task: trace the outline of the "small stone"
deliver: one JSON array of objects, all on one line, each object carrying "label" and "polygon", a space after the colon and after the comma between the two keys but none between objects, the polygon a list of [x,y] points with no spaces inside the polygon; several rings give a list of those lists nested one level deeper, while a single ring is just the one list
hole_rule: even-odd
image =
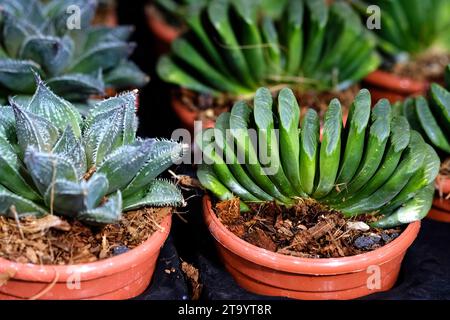
[{"label": "small stone", "polygon": [[382,240],[387,243],[388,242],[392,240],[390,239],[392,239],[390,235],[385,233],[382,233],[381,236]]},{"label": "small stone", "polygon": [[348,221],[346,225],[347,225],[347,229],[354,230],[365,231],[363,232],[370,230],[370,226],[365,223],[361,221],[352,222],[354,221]]},{"label": "small stone", "polygon": [[360,236],[355,240],[354,245],[359,249],[369,249],[376,244],[380,243],[381,237],[377,236]]},{"label": "small stone", "polygon": [[113,255],[115,256],[125,253],[129,251],[129,248],[127,246],[121,245],[120,246],[114,247],[113,250]]}]

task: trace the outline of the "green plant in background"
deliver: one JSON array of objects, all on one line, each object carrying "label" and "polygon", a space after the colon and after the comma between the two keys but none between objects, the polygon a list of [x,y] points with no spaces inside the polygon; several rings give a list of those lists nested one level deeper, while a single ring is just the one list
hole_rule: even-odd
[{"label": "green plant in background", "polygon": [[381,11],[381,28],[373,30],[378,37],[379,47],[387,54],[395,56],[403,53],[407,53],[413,56],[419,55],[427,51],[434,46],[444,46],[446,51],[450,50],[450,44],[448,41],[448,31],[450,27],[450,2],[446,0],[373,0],[368,1],[362,0],[350,0],[366,19],[368,5],[377,5]]},{"label": "green plant in background", "polygon": [[[372,225],[376,227],[391,227],[423,218],[430,209],[434,192],[434,179],[438,173],[440,161],[434,149],[424,141],[420,134],[411,129],[405,117],[394,115],[387,100],[381,99],[371,111],[371,98],[368,90],[360,90],[351,107],[346,126],[343,126],[341,106],[337,98],[331,101],[324,119],[323,136],[320,140],[319,116],[310,108],[301,119],[297,101],[292,91],[287,88],[281,90],[275,103],[269,90],[261,87],[256,93],[252,108],[243,101],[237,102],[229,113],[224,113],[218,118],[215,129],[207,129],[197,137],[197,143],[200,147],[206,160],[197,173],[200,183],[222,201],[236,196],[241,199],[241,210],[248,210],[247,204],[253,202],[276,201],[287,206],[295,204],[296,199],[309,197],[340,211],[348,217],[368,213],[385,215]],[[252,129],[256,130],[257,140],[250,140]],[[279,140],[276,136],[274,129],[278,130]],[[262,154],[270,155],[267,159]]]},{"label": "green plant in background", "polygon": [[[94,0],[53,0],[49,1],[31,0],[0,0],[0,96],[5,104],[9,95],[30,95],[36,90],[33,72],[38,72],[54,92],[72,101],[85,101],[92,95],[103,95],[106,88],[122,89],[140,87],[148,81],[147,76],[141,72],[137,66],[127,58],[134,49],[135,44],[126,42],[132,31],[131,27],[125,26],[114,28],[90,25],[98,3]],[[73,16],[75,11],[70,11],[71,6],[77,6],[79,10],[80,18],[78,26],[77,16]],[[71,30],[68,25],[75,28]]]},{"label": "green plant in background", "polygon": [[357,14],[346,3],[335,3],[329,8],[323,0],[289,0],[285,6],[283,14],[279,19],[273,19],[266,15],[259,16],[257,1],[211,0],[206,7],[186,16],[186,22],[191,31],[173,42],[171,55],[161,57],[157,66],[158,75],[166,81],[193,90],[217,95],[224,93],[234,96],[251,95],[259,86],[278,87],[284,85],[299,88],[312,88],[318,90],[343,89],[358,81],[378,66],[380,60],[374,51],[375,41],[362,25]]},{"label": "green plant in background", "polygon": [[[439,84],[433,83],[430,88],[429,101],[425,98],[421,96],[407,99],[402,103],[397,105],[396,112],[405,116],[412,127],[423,135],[427,141],[444,155],[450,154],[450,125],[450,92]],[[450,88],[450,64],[446,69],[445,78],[447,87]]]},{"label": "green plant in background", "polygon": [[72,104],[51,92],[36,75],[37,79],[37,89],[29,103],[23,106],[12,98],[9,106],[0,106],[0,215],[11,215],[17,213],[19,217],[27,215],[41,216],[49,213],[71,217],[92,224],[101,224],[117,222],[123,212],[148,206],[176,206],[184,203],[183,197],[177,187],[167,181],[155,178],[183,155],[184,145],[171,141],[135,138],[138,123],[135,107],[136,94],[132,92],[125,93],[119,96],[98,102],[84,120]]},{"label": "green plant in background", "polygon": [[[169,22],[175,24],[180,25],[185,18],[186,15],[190,14],[194,10],[205,6],[212,0],[154,0],[155,3],[159,10],[165,14],[169,18]],[[283,9],[287,2],[287,0],[258,0],[254,4],[258,5],[265,13],[272,17],[278,17],[282,14]]]}]

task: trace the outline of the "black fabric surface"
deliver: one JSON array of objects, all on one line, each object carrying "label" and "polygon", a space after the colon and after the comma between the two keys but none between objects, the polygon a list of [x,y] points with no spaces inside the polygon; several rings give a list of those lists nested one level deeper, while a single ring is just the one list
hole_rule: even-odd
[{"label": "black fabric surface", "polygon": [[[202,221],[201,206],[201,194],[189,200],[189,207],[180,209],[187,214],[183,214],[184,222],[175,215],[171,235],[162,250],[152,283],[145,293],[136,299],[172,299],[179,300],[186,299],[188,295],[188,285],[180,270],[180,258],[199,268],[203,288],[201,299],[207,300],[232,299],[275,299],[252,294],[239,287],[225,270],[217,257],[213,240]],[[450,244],[450,224],[441,223],[425,219],[418,237],[404,259],[399,279],[395,287],[388,292],[374,294],[362,299],[450,299],[450,254],[448,248]],[[179,126],[179,121],[171,110],[169,88],[157,78],[154,68],[157,57],[155,50],[155,41],[147,26],[144,13],[145,0],[124,1],[120,0],[118,6],[119,21],[124,24],[132,24],[137,28],[132,40],[139,45],[132,57],[140,67],[150,75],[152,80],[149,85],[140,91],[140,105],[139,112],[140,120],[139,135],[150,137],[170,137],[172,131]],[[174,169],[179,173],[193,174],[192,168],[187,165]],[[165,270],[173,267],[176,271],[168,275]]]}]

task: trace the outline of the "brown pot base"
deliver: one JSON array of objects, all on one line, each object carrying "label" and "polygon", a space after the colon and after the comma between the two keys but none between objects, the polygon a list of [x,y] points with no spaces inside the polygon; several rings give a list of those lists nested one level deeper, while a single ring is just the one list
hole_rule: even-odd
[{"label": "brown pot base", "polygon": [[400,236],[388,244],[371,252],[343,258],[334,258],[314,259],[293,257],[276,253],[251,245],[230,232],[219,220],[212,209],[210,198],[206,195],[203,200],[203,212],[205,221],[211,233],[215,239],[219,254],[226,268],[232,275],[239,285],[251,292],[272,296],[282,296],[300,299],[352,299],[378,292],[389,290],[395,284],[405,253],[416,237],[420,228],[420,221],[412,223],[402,232]]},{"label": "brown pot base", "polygon": [[149,286],[156,264],[160,249],[164,243],[169,233],[171,224],[171,214],[160,223],[162,230],[156,232],[143,243],[134,249],[117,256],[91,263],[64,266],[56,265],[37,265],[16,263],[0,258],[0,275],[9,275],[9,279],[4,283],[0,285],[0,299],[32,299],[55,300],[96,299],[130,299],[142,293]]}]

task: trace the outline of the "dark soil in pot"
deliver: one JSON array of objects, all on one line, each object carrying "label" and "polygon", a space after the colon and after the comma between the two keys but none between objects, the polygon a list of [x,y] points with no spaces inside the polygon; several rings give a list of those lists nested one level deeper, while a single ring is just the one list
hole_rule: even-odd
[{"label": "dark soil in pot", "polygon": [[94,262],[121,254],[135,248],[148,239],[156,231],[160,228],[159,223],[170,213],[170,209],[164,208],[147,208],[136,211],[126,212],[118,224],[112,224],[101,227],[89,227],[77,221],[63,219],[53,215],[48,215],[39,219],[31,217],[19,219],[0,217],[0,257],[14,262],[44,265],[69,265]]},{"label": "dark soil in pot", "polygon": [[270,251],[303,258],[335,258],[353,256],[377,249],[390,242],[399,236],[403,229],[399,227],[385,230],[370,228],[367,223],[374,221],[373,217],[368,215],[347,219],[339,212],[328,208],[311,199],[301,199],[293,208],[286,208],[273,203],[256,204],[251,206],[251,212],[241,214],[239,208],[239,199],[219,202],[215,205],[215,211],[220,221],[235,235],[249,243]]},{"label": "dark soil in pot", "polygon": [[416,59],[408,61],[404,63],[398,63],[393,66],[389,71],[398,76],[402,77],[406,77],[413,80],[417,81],[434,82],[442,82],[443,77],[445,68],[450,62],[450,54],[446,53],[431,53],[421,56]]}]

